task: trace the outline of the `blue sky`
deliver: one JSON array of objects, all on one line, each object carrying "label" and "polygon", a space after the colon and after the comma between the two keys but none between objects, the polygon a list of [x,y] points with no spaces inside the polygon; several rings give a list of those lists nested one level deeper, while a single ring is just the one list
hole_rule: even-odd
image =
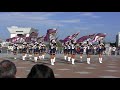
[{"label": "blue sky", "polygon": [[29,27],[31,27],[35,28],[39,30],[39,35],[45,35],[47,29],[52,28],[58,28],[58,33],[59,39],[63,39],[67,36],[72,34],[73,33],[80,32],[80,35],[77,37],[82,37],[80,36],[96,33],[106,33],[107,35],[108,36],[104,39],[107,41],[115,42],[115,38],[117,33],[120,32],[120,12],[0,12],[0,38],[5,39],[6,39],[10,37],[10,33],[8,32],[7,27],[12,26]]}]

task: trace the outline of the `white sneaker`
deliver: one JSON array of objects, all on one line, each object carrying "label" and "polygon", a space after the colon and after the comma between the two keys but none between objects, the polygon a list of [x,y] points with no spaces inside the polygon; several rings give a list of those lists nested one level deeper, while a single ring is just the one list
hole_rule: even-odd
[{"label": "white sneaker", "polygon": [[54,63],[51,63],[51,65],[54,65]]},{"label": "white sneaker", "polygon": [[22,56],[22,60],[25,60],[25,56]]},{"label": "white sneaker", "polygon": [[102,63],[102,58],[100,58],[99,62]]},{"label": "white sneaker", "polygon": [[55,58],[54,57],[53,62],[55,62]]},{"label": "white sneaker", "polygon": [[54,65],[53,59],[51,59],[51,65]]},{"label": "white sneaker", "polygon": [[64,56],[65,61],[67,58],[67,56]]},{"label": "white sneaker", "polygon": [[39,56],[39,59],[41,59],[41,56]]},{"label": "white sneaker", "polygon": [[68,61],[70,61],[71,57],[68,57]]},{"label": "white sneaker", "polygon": [[87,63],[90,64],[90,58],[87,58]]},{"label": "white sneaker", "polygon": [[45,56],[46,55],[42,55],[43,60]]},{"label": "white sneaker", "polygon": [[32,55],[29,55],[29,57],[32,57]]},{"label": "white sneaker", "polygon": [[82,59],[82,56],[80,56],[80,59]]},{"label": "white sneaker", "polygon": [[37,62],[37,57],[34,57],[34,61]]},{"label": "white sneaker", "polygon": [[54,62],[51,64],[54,65]]},{"label": "white sneaker", "polygon": [[25,54],[25,57],[27,57],[27,54]]},{"label": "white sneaker", "polygon": [[90,64],[90,62],[86,62],[89,64]]},{"label": "white sneaker", "polygon": [[72,64],[76,64],[74,63],[75,59],[72,59]]}]

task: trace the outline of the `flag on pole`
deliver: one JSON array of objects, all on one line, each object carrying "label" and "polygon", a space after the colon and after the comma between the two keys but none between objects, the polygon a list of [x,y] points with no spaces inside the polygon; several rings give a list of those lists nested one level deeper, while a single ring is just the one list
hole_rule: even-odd
[{"label": "flag on pole", "polygon": [[72,35],[72,40],[76,39],[76,38],[79,34],[80,32],[76,33]]},{"label": "flag on pole", "polygon": [[55,39],[56,37],[57,29],[53,29],[55,28],[51,29],[48,29],[45,37],[44,36],[44,41],[48,41],[52,39]]},{"label": "flag on pole", "polygon": [[78,39],[77,42],[78,43],[84,42],[85,40],[89,39],[89,35],[85,35],[87,36],[83,36]]},{"label": "flag on pole", "polygon": [[97,33],[94,37],[92,41],[93,42],[97,42],[105,38],[106,37],[106,33]]}]

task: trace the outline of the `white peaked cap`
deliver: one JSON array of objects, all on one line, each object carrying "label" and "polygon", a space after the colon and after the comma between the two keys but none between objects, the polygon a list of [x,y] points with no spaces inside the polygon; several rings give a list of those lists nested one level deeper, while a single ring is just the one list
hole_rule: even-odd
[{"label": "white peaked cap", "polygon": [[38,42],[35,42],[35,44],[38,44]]},{"label": "white peaked cap", "polygon": [[53,30],[58,30],[55,28],[53,28]]},{"label": "white peaked cap", "polygon": [[52,42],[56,42],[53,38]]},{"label": "white peaked cap", "polygon": [[25,41],[23,44],[27,44]]}]

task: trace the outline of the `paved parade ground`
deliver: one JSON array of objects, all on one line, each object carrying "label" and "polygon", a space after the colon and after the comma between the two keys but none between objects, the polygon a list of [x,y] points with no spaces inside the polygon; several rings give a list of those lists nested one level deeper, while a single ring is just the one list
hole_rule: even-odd
[{"label": "paved parade ground", "polygon": [[[79,56],[77,55],[75,63],[75,65],[72,65],[71,62],[68,62],[63,59],[63,55],[62,54],[58,54],[56,58],[56,62],[54,66],[51,66],[50,64],[49,55],[47,55],[45,56],[45,60],[38,60],[37,64],[38,63],[40,64],[45,63],[43,64],[47,65],[53,69],[54,73],[56,78],[120,78],[120,55],[118,56],[103,56],[103,62],[101,65],[98,60],[98,55],[93,55],[91,59],[91,63],[89,66],[86,62],[86,55],[83,56],[83,62],[80,62]],[[21,59],[21,55],[17,55],[17,59],[16,60],[12,59],[14,58],[12,54],[0,54],[0,61],[5,60],[9,60],[14,62],[17,68],[17,73],[16,77],[19,78],[26,78],[28,73],[29,73],[31,68],[32,68],[32,66],[36,64],[36,63],[31,60],[30,61],[28,57],[26,61],[24,61]]]}]

